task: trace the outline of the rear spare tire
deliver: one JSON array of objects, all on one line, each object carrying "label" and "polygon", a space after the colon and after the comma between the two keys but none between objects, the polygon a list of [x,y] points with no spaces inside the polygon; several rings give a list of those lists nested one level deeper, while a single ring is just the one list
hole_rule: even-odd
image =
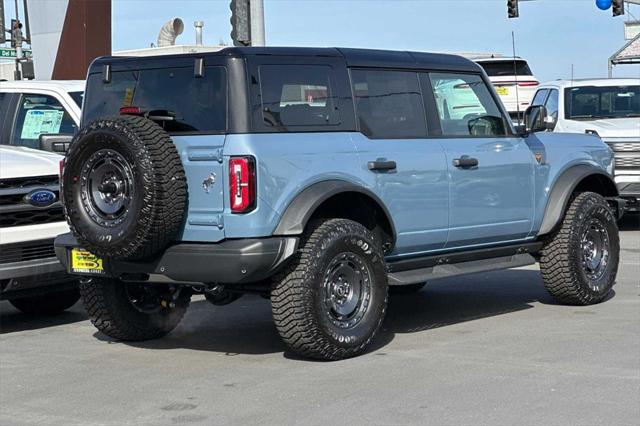
[{"label": "rear spare tire", "polygon": [[117,259],[132,259],[149,257],[163,249],[175,238],[182,224],[187,196],[187,187],[185,173],[177,149],[166,132],[154,122],[143,117],[129,116],[97,119],[83,128],[75,137],[66,158],[62,181],[62,196],[68,222],[73,233],[84,248],[99,256]]}]

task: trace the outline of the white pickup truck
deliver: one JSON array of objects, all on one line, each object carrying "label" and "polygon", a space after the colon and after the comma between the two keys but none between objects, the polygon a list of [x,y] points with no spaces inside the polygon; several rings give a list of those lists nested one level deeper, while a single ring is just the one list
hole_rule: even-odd
[{"label": "white pickup truck", "polygon": [[569,133],[587,133],[596,135],[609,145],[615,156],[615,181],[621,197],[626,199],[626,212],[640,212],[640,79],[619,79],[599,79],[559,80],[542,84],[535,95],[531,105],[542,105],[546,107],[547,115],[546,120],[549,131]]},{"label": "white pickup truck", "polygon": [[47,314],[59,312],[73,305],[78,299],[77,281],[66,274],[54,254],[53,240],[56,235],[69,232],[59,200],[59,162],[63,157],[57,154],[28,148],[0,145],[0,299],[7,299],[17,308],[25,313],[36,314]]},{"label": "white pickup truck", "polygon": [[64,157],[50,151],[63,151],[78,126],[84,82],[23,82],[0,82],[0,299],[9,301],[18,309],[29,314],[49,314],[59,312],[72,306],[78,299],[77,281],[66,274],[54,254],[53,240],[58,234],[68,232],[59,198],[59,162]]}]

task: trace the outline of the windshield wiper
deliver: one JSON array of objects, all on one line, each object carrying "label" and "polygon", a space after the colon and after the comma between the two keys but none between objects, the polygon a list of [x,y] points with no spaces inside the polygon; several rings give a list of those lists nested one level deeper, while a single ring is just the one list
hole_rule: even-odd
[{"label": "windshield wiper", "polygon": [[635,113],[630,113],[625,115],[625,117],[640,117],[640,113],[633,112]]}]

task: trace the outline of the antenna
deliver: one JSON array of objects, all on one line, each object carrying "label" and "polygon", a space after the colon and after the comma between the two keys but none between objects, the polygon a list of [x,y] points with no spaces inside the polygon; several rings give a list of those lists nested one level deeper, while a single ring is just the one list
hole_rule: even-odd
[{"label": "antenna", "polygon": [[512,30],[512,44],[513,54],[514,76],[515,82],[517,115],[518,125],[521,125],[521,119],[520,108],[518,83],[517,70],[516,50],[515,39],[515,34]]}]

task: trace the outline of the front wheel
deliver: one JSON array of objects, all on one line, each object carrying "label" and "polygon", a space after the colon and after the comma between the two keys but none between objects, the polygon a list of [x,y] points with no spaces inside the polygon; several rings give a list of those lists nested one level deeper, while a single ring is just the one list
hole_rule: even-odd
[{"label": "front wheel", "polygon": [[582,192],[574,196],[570,202],[560,227],[542,249],[540,267],[544,284],[547,290],[560,302],[573,305],[586,305],[598,303],[604,300],[610,292],[615,282],[619,259],[619,238],[616,220],[606,201],[601,195],[591,192]]},{"label": "front wheel", "polygon": [[312,358],[327,360],[336,360],[358,355],[369,345],[381,325],[387,306],[387,280],[382,249],[371,232],[357,222],[343,219],[333,219],[313,223],[302,238],[301,247],[287,270],[277,277],[271,295],[273,317],[279,334],[290,349],[299,354]]},{"label": "front wheel", "polygon": [[93,279],[80,285],[80,290],[84,306],[94,326],[103,333],[113,338],[128,341],[140,341],[152,339],[164,336],[176,327],[184,315],[190,302],[191,293],[184,287],[174,287],[163,284],[127,283],[111,279]]}]

